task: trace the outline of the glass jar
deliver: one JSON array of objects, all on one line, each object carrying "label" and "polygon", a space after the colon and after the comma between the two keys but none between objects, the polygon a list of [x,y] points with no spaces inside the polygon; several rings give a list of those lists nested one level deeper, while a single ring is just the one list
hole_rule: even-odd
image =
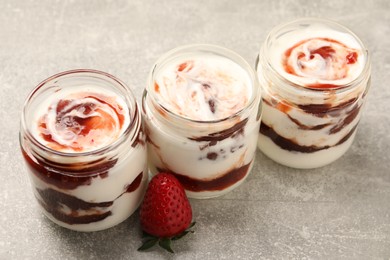
[{"label": "glass jar", "polygon": [[370,85],[370,57],[364,45],[356,35],[346,28],[337,23],[321,19],[301,19],[276,27],[271,31],[261,49],[256,69],[262,89],[263,113],[258,146],[263,153],[278,163],[295,168],[314,168],[326,165],[341,157],[350,148],[356,133],[356,129],[360,119],[365,98]]},{"label": "glass jar", "polygon": [[141,114],[133,94],[121,81],[106,73],[93,70],[74,70],[60,73],[45,80],[36,87],[27,98],[23,110],[21,120],[20,143],[35,196],[45,215],[55,223],[66,228],[78,231],[96,231],[109,228],[127,219],[137,208],[142,200],[148,179],[146,149],[141,123]]},{"label": "glass jar", "polygon": [[[159,172],[169,172],[175,175],[184,187],[188,196],[192,198],[207,198],[219,196],[226,193],[240,185],[248,175],[253,165],[257,143],[260,120],[259,104],[260,100],[260,91],[255,73],[247,63],[239,56],[233,52],[218,46],[206,45],[191,45],[174,49],[162,56],[154,66],[149,76],[148,83],[142,99],[143,115],[148,151],[149,168],[153,175]],[[228,106],[228,102],[239,103],[243,106],[235,110]]]}]

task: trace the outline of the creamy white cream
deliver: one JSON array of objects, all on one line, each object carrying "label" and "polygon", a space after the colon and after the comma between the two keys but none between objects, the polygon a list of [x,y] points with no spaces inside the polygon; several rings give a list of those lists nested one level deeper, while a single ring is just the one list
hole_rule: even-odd
[{"label": "creamy white cream", "polygon": [[269,49],[270,62],[277,72],[292,82],[303,86],[307,86],[319,84],[328,84],[342,86],[347,84],[355,79],[361,74],[366,62],[365,50],[362,50],[361,45],[353,35],[347,33],[339,32],[322,24],[311,24],[311,25],[289,33],[289,32],[280,35],[277,40],[273,42]]},{"label": "creamy white cream", "polygon": [[128,126],[130,122],[129,110],[124,100],[113,92],[104,89],[97,86],[89,86],[60,88],[37,106],[31,128],[33,136],[44,145],[58,151],[71,153],[92,151],[113,143],[123,132]]},{"label": "creamy white cream", "polygon": [[198,54],[195,56],[182,56],[171,62],[160,69],[157,73],[155,83],[152,90],[155,97],[162,106],[173,113],[192,120],[207,121],[217,120],[226,118],[242,110],[250,101],[252,94],[252,86],[251,79],[247,72],[237,64],[226,58],[210,54]]}]

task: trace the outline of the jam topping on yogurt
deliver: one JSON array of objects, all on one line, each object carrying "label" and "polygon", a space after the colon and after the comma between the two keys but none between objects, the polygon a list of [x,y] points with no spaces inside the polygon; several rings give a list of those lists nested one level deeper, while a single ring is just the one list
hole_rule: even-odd
[{"label": "jam topping on yogurt", "polygon": [[124,105],[124,101],[119,99],[111,93],[92,92],[87,90],[65,93],[58,91],[58,97],[52,99],[51,104],[43,104],[39,111],[41,111],[39,119],[37,121],[37,132],[35,133],[42,142],[47,146],[55,150],[65,152],[85,152],[98,149],[115,141],[121,134],[128,124],[128,108]]},{"label": "jam topping on yogurt", "polygon": [[[331,81],[343,79],[349,77],[349,70],[354,67],[359,55],[359,50],[347,47],[346,45],[336,40],[328,38],[311,38],[299,42],[285,52],[283,62],[286,73],[287,72],[298,77],[309,78],[314,78],[322,80]],[[318,87],[329,87],[330,84],[323,84]]]},{"label": "jam topping on yogurt", "polygon": [[192,57],[183,57],[172,63],[162,69],[163,73],[157,75],[153,90],[156,98],[163,107],[172,112],[188,119],[202,121],[211,121],[223,119],[235,114],[244,108],[250,101],[252,93],[250,78],[237,64],[226,58],[205,54]]},{"label": "jam topping on yogurt", "polygon": [[345,87],[359,76],[362,72],[367,58],[365,52],[353,35],[343,32],[339,32],[320,24],[314,24],[307,28],[302,28],[298,31],[282,35],[277,41],[272,42],[272,47],[269,51],[269,61],[278,73],[293,83],[307,88],[321,90],[332,89],[336,89]]}]

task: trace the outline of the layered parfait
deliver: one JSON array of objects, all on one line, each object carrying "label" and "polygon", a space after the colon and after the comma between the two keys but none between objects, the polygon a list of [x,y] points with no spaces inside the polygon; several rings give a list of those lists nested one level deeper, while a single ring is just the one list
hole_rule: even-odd
[{"label": "layered parfait", "polygon": [[260,118],[258,108],[260,100],[259,88],[254,73],[246,62],[237,55],[225,49],[218,47],[206,45],[196,45],[184,47],[171,51],[160,59],[153,69],[143,99],[143,111],[148,148],[149,164],[152,173],[163,171],[173,173],[183,185],[189,197],[198,198],[205,198],[219,196],[237,187],[247,176],[253,164],[255,154]]},{"label": "layered parfait", "polygon": [[329,21],[317,19],[302,19],[276,28],[271,32],[260,53],[257,71],[263,90],[263,114],[258,144],[261,151],[274,160],[285,165],[298,168],[311,168],[323,166],[335,160],[345,153],[353,141],[361,114],[366,94],[369,88],[370,66],[368,54],[363,44],[352,32],[338,24]]},{"label": "layered parfait", "polygon": [[21,135],[21,143],[23,154],[27,164],[36,197],[44,212],[52,221],[67,228],[79,231],[95,231],[105,229],[120,223],[133,213],[142,199],[147,181],[146,147],[141,126],[140,112],[131,93],[120,81],[103,72],[78,70],[61,73],[46,80],[33,91],[27,100],[23,111]]}]

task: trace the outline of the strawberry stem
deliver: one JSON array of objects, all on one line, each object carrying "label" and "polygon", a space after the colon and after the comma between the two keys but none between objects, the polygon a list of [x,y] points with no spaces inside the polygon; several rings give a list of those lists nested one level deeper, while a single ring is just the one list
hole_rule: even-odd
[{"label": "strawberry stem", "polygon": [[144,240],[143,245],[136,250],[140,251],[144,251],[149,249],[156,245],[158,243],[160,247],[161,247],[171,253],[175,253],[174,252],[171,247],[171,241],[177,240],[183,237],[189,233],[194,233],[194,231],[190,230],[189,229],[193,227],[196,223],[197,222],[194,222],[190,224],[190,225],[187,229],[180,234],[171,238],[168,237],[164,238],[159,238],[149,234],[145,232],[144,231],[142,237]]}]

